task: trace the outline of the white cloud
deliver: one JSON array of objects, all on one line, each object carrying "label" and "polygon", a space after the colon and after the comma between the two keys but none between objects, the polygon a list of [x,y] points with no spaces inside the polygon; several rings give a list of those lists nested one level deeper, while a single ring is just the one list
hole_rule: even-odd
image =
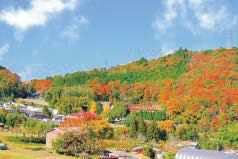
[{"label": "white cloud", "polygon": [[172,21],[177,17],[177,8],[176,10],[175,6],[177,2],[177,0],[168,0],[166,4],[165,3],[166,9],[166,13],[165,11],[163,15],[161,16],[163,17],[157,17],[153,23],[153,28],[154,28],[162,32],[166,31],[166,29],[170,27],[172,25]]},{"label": "white cloud", "polygon": [[7,53],[10,47],[9,44],[7,44],[3,45],[0,49],[0,60],[2,60],[4,55]]},{"label": "white cloud", "polygon": [[5,10],[3,10],[0,14],[0,20],[3,21],[9,25],[13,26],[17,29],[24,31],[30,28],[30,27],[39,26],[44,26],[50,19],[53,16],[65,10],[72,10],[76,7],[77,1],[78,0],[32,0],[30,3],[30,7],[27,9],[18,8],[16,9],[12,8]]},{"label": "white cloud", "polygon": [[71,23],[67,26],[64,29],[61,33],[61,37],[69,39],[73,41],[79,40],[80,38],[80,31],[81,27],[88,24],[89,22],[87,18],[83,16],[78,16],[80,17],[75,17]]},{"label": "white cloud", "polygon": [[163,2],[164,7],[160,8],[160,12],[155,19],[152,24],[152,26],[155,31],[155,38],[159,41],[161,54],[159,55],[166,55],[171,53],[178,48],[177,43],[178,39],[177,35],[179,34],[177,28],[182,28],[189,31],[194,35],[200,35],[205,34],[211,32],[215,32],[219,33],[220,32],[229,30],[233,28],[237,25],[238,21],[238,15],[236,15],[230,10],[229,6],[226,1],[206,0],[167,0]]},{"label": "white cloud", "polygon": [[[156,34],[160,33],[164,33],[179,24],[186,28],[194,34],[198,34],[205,31],[219,32],[233,28],[238,22],[238,15],[232,14],[224,0],[219,2],[214,0],[167,0],[164,6],[164,12],[160,15],[156,17],[153,23],[153,27],[156,31]],[[181,23],[175,23],[175,21]]]}]

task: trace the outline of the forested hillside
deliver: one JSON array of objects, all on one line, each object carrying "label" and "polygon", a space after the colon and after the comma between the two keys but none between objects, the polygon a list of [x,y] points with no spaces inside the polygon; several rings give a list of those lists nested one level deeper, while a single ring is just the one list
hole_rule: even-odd
[{"label": "forested hillside", "polygon": [[[192,52],[185,50],[180,50],[168,56],[149,61],[143,58],[126,65],[116,67],[108,69],[96,69],[86,72],[77,72],[72,74],[68,74],[64,76],[56,76],[51,79],[47,79],[48,81],[52,80],[52,84],[48,90],[44,95],[45,99],[49,101],[53,105],[59,108],[64,113],[68,113],[78,111],[78,106],[86,105],[90,105],[91,101],[110,101],[115,103],[117,101],[123,101],[129,104],[154,104],[159,103],[158,97],[160,88],[162,90],[164,86],[172,81],[177,81],[179,77],[187,72],[187,61],[191,58]],[[48,86],[44,84],[46,80],[42,81],[38,81],[34,86],[37,90],[41,90],[45,88],[37,89],[36,87],[40,85],[48,87]],[[69,110],[68,107],[72,107]]]},{"label": "forested hillside", "polygon": [[173,54],[148,61],[143,58],[128,64],[107,69],[96,69],[86,72],[78,72],[61,76],[57,76],[43,80],[36,80],[32,86],[36,91],[43,92],[43,96],[53,106],[59,109],[60,113],[67,114],[75,112],[82,111],[82,106],[88,106],[88,110],[93,105],[96,111],[100,114],[99,102],[105,101],[109,101],[115,104],[119,103],[123,103],[127,105],[146,108],[158,106],[166,112],[166,119],[178,126],[176,133],[180,139],[185,140],[199,138],[200,145],[204,147],[212,148],[216,147],[217,141],[221,142],[225,146],[237,146],[238,140],[237,132],[238,108],[238,48],[226,49],[220,49],[195,52],[180,49]]},{"label": "forested hillside", "polygon": [[20,77],[15,73],[10,72],[9,70],[2,66],[0,66],[0,98],[7,98],[22,97],[26,96],[26,92],[24,88],[22,86],[20,79]]},{"label": "forested hillside", "polygon": [[90,101],[109,101],[114,102],[119,101],[123,101],[128,104],[154,105],[156,104],[167,107],[171,117],[174,118],[181,114],[188,107],[199,109],[203,108],[215,109],[215,106],[221,106],[225,109],[230,108],[237,102],[237,76],[238,60],[237,49],[235,48],[230,50],[220,49],[193,53],[190,51],[180,49],[173,54],[149,61],[143,58],[128,64],[108,69],[96,69],[86,72],[77,72],[72,74],[68,74],[64,76],[57,76],[43,80],[33,80],[31,83],[37,92],[45,92],[44,97],[53,105],[57,107],[63,105],[67,107],[63,102],[75,103],[75,107],[86,105],[90,105]]}]

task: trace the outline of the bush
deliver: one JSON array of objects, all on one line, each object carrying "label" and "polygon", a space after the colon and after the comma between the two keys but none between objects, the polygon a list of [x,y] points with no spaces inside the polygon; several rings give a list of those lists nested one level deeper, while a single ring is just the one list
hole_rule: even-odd
[{"label": "bush", "polygon": [[152,146],[146,145],[143,150],[143,153],[141,153],[145,156],[146,156],[150,158],[154,158],[154,154],[151,148],[151,147]]},{"label": "bush", "polygon": [[175,158],[175,154],[173,153],[168,153],[167,155],[163,156],[163,159],[174,159]]},{"label": "bush", "polygon": [[71,132],[67,132],[60,136],[52,143],[52,147],[54,151],[54,152],[71,156],[75,156],[77,157],[83,154],[87,154],[91,155],[100,154],[100,152],[102,152],[104,148],[102,143],[101,141],[96,139],[97,138],[90,137],[89,133],[72,131]]}]

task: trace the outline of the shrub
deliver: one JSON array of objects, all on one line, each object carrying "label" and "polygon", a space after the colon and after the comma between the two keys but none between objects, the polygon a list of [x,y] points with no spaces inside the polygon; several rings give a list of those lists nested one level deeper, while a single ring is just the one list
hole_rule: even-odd
[{"label": "shrub", "polygon": [[103,143],[99,140],[95,138],[90,137],[90,135],[89,134],[85,132],[71,131],[72,132],[67,132],[60,136],[52,143],[52,147],[55,152],[61,154],[65,154],[71,156],[77,156],[77,157],[83,154],[87,154],[91,155],[98,154],[104,149]]}]

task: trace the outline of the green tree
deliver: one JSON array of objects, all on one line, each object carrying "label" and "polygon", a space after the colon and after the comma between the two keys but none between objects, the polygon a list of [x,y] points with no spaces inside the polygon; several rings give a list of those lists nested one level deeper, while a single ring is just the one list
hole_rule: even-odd
[{"label": "green tree", "polygon": [[120,102],[118,102],[113,108],[110,112],[110,118],[112,119],[119,118],[120,122],[124,116],[125,118],[129,112],[127,107],[124,103]]},{"label": "green tree", "polygon": [[152,150],[152,146],[148,145],[146,145],[143,149],[143,154],[142,152],[143,155],[148,157],[152,159],[153,157],[154,159],[154,154]]},{"label": "green tree", "polygon": [[96,102],[96,111],[97,115],[100,115],[101,114],[103,110],[102,106],[100,102]]},{"label": "green tree", "polygon": [[92,155],[101,153],[104,148],[101,141],[95,138],[89,137],[91,136],[87,133],[86,132],[70,131],[71,132],[67,132],[60,136],[53,142],[53,146],[52,147],[55,152],[59,153],[63,153],[67,155],[74,156],[78,156],[79,154],[86,153]]},{"label": "green tree", "polygon": [[146,135],[146,132],[147,128],[145,123],[143,119],[144,118],[138,118],[138,133],[141,133],[142,135]]},{"label": "green tree", "polygon": [[44,106],[43,109],[42,114],[47,117],[47,118],[52,119],[53,114],[52,113],[47,106]]},{"label": "green tree", "polygon": [[157,126],[157,124],[155,120],[152,121],[152,122],[148,124],[147,132],[146,133],[147,139],[148,141],[152,141],[153,139],[153,141],[158,142],[160,138],[160,134],[159,130]]},{"label": "green tree", "polygon": [[13,128],[15,127],[15,125],[23,123],[23,122],[25,119],[24,115],[15,113],[13,114],[7,114],[6,119],[6,125],[7,125]]},{"label": "green tree", "polygon": [[186,140],[186,133],[187,129],[186,128],[181,126],[182,127],[179,127],[176,131],[176,138],[182,140]]},{"label": "green tree", "polygon": [[137,135],[137,123],[135,119],[132,119],[130,124],[129,133],[130,137],[135,138]]}]

